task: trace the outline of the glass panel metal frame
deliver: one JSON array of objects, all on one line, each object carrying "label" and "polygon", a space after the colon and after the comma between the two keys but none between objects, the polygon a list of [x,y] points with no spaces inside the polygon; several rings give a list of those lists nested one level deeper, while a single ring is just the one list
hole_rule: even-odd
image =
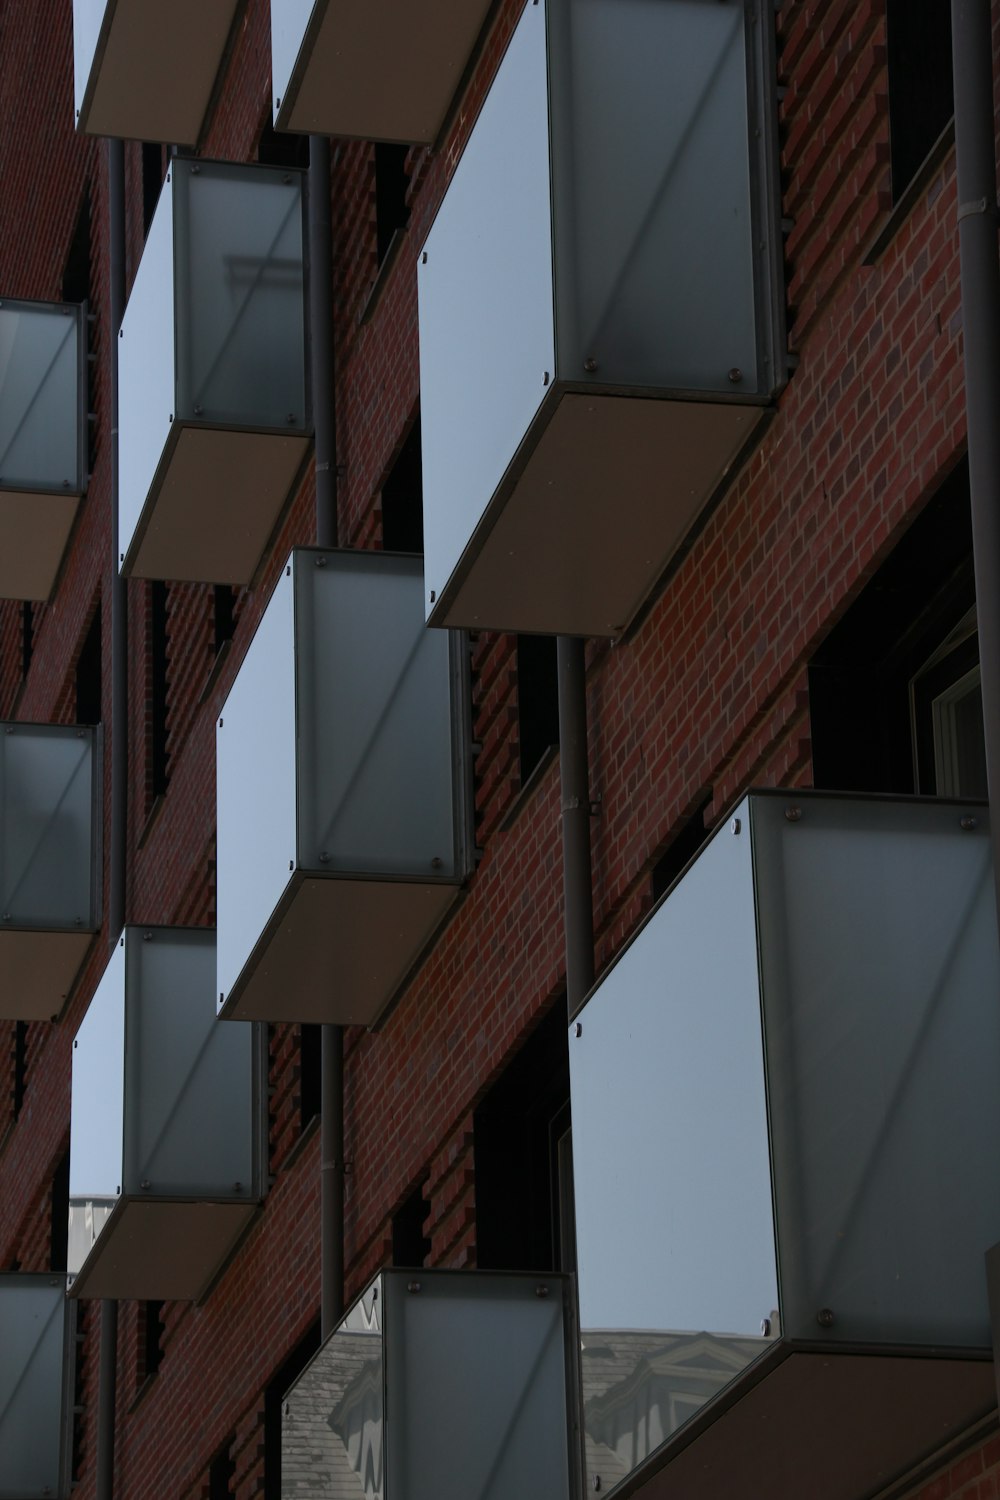
[{"label": "glass panel metal frame", "polygon": [[[65,1500],[69,1496],[72,1453],[73,1398],[76,1349],[76,1310],[65,1294],[65,1279],[61,1276],[26,1273],[0,1274],[0,1367],[10,1354],[12,1345],[2,1337],[6,1307],[37,1303],[44,1321],[42,1334],[47,1350],[43,1353],[41,1340],[29,1351],[26,1366],[16,1375],[6,1394],[6,1400],[0,1398],[0,1500]],[[24,1475],[11,1469],[15,1456],[3,1454],[3,1430],[5,1418],[13,1419],[24,1438],[24,1448],[44,1471],[38,1487],[27,1487]],[[40,1425],[37,1410],[17,1410],[18,1393],[24,1394],[24,1382],[31,1376],[45,1375],[55,1388],[46,1392],[54,1410],[54,1420]],[[45,1359],[49,1369],[39,1372],[38,1359]],[[52,1331],[52,1321],[61,1323],[61,1330]],[[7,1382],[0,1379],[0,1391]]]},{"label": "glass panel metal frame", "polygon": [[[76,385],[72,415],[74,430],[72,442],[73,472],[39,478],[9,472],[9,464],[5,463],[7,449],[0,448],[0,491],[51,493],[81,496],[86,493],[88,478],[87,362],[88,348],[88,304],[42,302],[3,298],[0,302],[0,394],[4,378],[4,343],[1,326],[4,314],[16,314],[32,319],[68,320],[75,336],[75,352],[73,357]],[[46,383],[56,367],[59,352],[58,348],[29,404],[31,408],[41,399]],[[46,424],[48,433],[59,430],[63,413],[57,410]]]},{"label": "glass panel metal frame", "polygon": [[[4,737],[31,737],[42,740],[89,741],[90,761],[88,781],[91,818],[88,869],[89,900],[87,913],[80,919],[79,912],[67,913],[65,920],[35,919],[13,910],[2,915],[2,923],[18,930],[98,932],[102,921],[102,865],[103,831],[102,802],[103,778],[102,762],[103,734],[101,726],[66,726],[34,723],[23,721],[0,722],[0,734]],[[63,790],[62,801],[68,795],[72,782]],[[0,795],[0,812],[4,799]],[[58,811],[58,806],[52,809],[53,815]],[[3,831],[0,819],[0,838]],[[0,871],[4,861],[0,857]],[[3,895],[9,900],[9,891]]]}]

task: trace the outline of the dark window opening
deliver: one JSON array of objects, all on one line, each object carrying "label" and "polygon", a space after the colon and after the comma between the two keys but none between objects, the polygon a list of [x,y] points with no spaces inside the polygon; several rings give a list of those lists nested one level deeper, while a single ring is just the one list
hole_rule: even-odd
[{"label": "dark window opening", "polygon": [[392,1219],[392,1262],[394,1266],[412,1268],[425,1266],[431,1250],[431,1242],[424,1232],[424,1224],[430,1208],[424,1195],[425,1182],[418,1185],[402,1204]]},{"label": "dark window opening", "polygon": [[27,1046],[28,1030],[26,1021],[15,1021],[14,1026],[13,1051],[13,1074],[12,1105],[13,1117],[17,1121],[23,1107],[27,1083]]},{"label": "dark window opening", "polygon": [[50,1227],[50,1268],[53,1273],[66,1273],[68,1265],[69,1181],[69,1153],[67,1152],[60,1161],[53,1176],[51,1194]]},{"label": "dark window opening", "polygon": [[269,121],[264,125],[258,144],[257,159],[260,164],[304,169],[309,167],[309,135],[286,132],[276,132]]},{"label": "dark window opening", "polygon": [[235,1477],[236,1465],[231,1455],[231,1450],[235,1437],[231,1433],[209,1466],[208,1500],[226,1500],[232,1493],[232,1482]]},{"label": "dark window opening", "polygon": [[476,1187],[477,1264],[483,1269],[518,1269],[542,1272],[573,1269],[573,1247],[565,1230],[572,1207],[569,1144],[570,1117],[567,1021],[564,1002],[558,999],[480,1104],[474,1115],[474,1144]]},{"label": "dark window opening", "polygon": [[82,1356],[87,1333],[88,1303],[80,1299],[76,1304],[76,1340],[77,1356],[75,1362],[73,1400],[71,1478],[75,1485],[85,1468],[86,1456],[85,1438],[87,1427],[87,1380],[88,1362]]},{"label": "dark window opening", "polygon": [[556,638],[552,636],[520,635],[517,640],[517,683],[520,778],[522,787],[547,750],[559,743],[558,679]]},{"label": "dark window opening", "polygon": [[143,1306],[141,1322],[140,1372],[143,1379],[150,1378],[158,1373],[163,1358],[162,1339],[165,1327],[162,1316],[163,1300],[146,1300]]},{"label": "dark window opening", "polygon": [[91,245],[91,211],[89,193],[85,193],[78,215],[64,268],[61,292],[62,301],[68,303],[82,303],[90,300]]},{"label": "dark window opening", "polygon": [[275,1374],[265,1390],[264,1415],[264,1500],[282,1500],[281,1465],[281,1428],[282,1404],[284,1396],[320,1347],[320,1325],[317,1321],[309,1330]]},{"label": "dark window opening", "polygon": [[167,641],[167,611],[168,595],[166,582],[156,581],[151,584],[151,611],[150,616],[151,652],[150,757],[150,787],[152,800],[166,793],[169,778],[167,744],[168,674]]},{"label": "dark window opening", "polygon": [[697,809],[678,831],[668,848],[653,868],[651,875],[651,891],[653,902],[657,901],[670,887],[708,839],[709,833],[705,824],[705,817],[713,801],[710,794],[702,802]]},{"label": "dark window opening", "polygon": [[374,148],[375,158],[376,236],[377,262],[381,265],[389,251],[396,233],[405,229],[409,219],[409,209],[406,203],[409,181],[405,168],[408,146],[399,144],[377,143]]},{"label": "dark window opening", "polygon": [[223,584],[214,586],[214,648],[217,655],[223,645],[233,637],[235,625],[235,609],[236,591],[232,586]]},{"label": "dark window opening", "polygon": [[148,234],[159,198],[165,176],[163,147],[158,143],[143,143],[141,149],[141,168],[143,227],[144,237]]},{"label": "dark window opening", "polygon": [[299,1079],[300,1125],[303,1130],[321,1112],[322,1032],[321,1025],[313,1023],[302,1023],[300,1027],[300,1072]]},{"label": "dark window opening", "polygon": [[951,17],[950,0],[887,0],[886,20],[891,146],[892,199],[897,202],[952,116],[954,108],[953,95]]},{"label": "dark window opening", "polygon": [[420,422],[417,418],[381,488],[382,534],[383,548],[388,551],[423,554],[422,465]]},{"label": "dark window opening", "polygon": [[[859,792],[908,794],[939,790],[927,751],[929,721],[933,721],[935,700],[949,688],[935,668],[951,657],[945,676],[960,685],[979,666],[973,614],[975,599],[967,461],[962,460],[818,650],[808,670],[814,781],[819,788]],[[942,707],[946,718],[950,702],[964,731],[981,710],[958,688]]]},{"label": "dark window opening", "polygon": [[21,673],[22,679],[26,679],[29,673],[33,651],[34,623],[34,605],[30,602],[23,602],[21,612]]},{"label": "dark window opening", "polygon": [[102,657],[101,608],[98,604],[79,655],[75,672],[75,714],[77,724],[92,725],[100,723],[102,718]]}]

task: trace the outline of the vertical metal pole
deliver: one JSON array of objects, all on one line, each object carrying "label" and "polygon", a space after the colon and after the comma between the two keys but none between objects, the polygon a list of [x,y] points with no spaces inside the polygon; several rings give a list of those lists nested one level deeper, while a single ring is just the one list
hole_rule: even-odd
[{"label": "vertical metal pole", "polygon": [[[316,535],[320,547],[337,546],[337,490],[332,279],[333,275],[330,143],[325,136],[311,136],[309,175],[309,283],[311,372],[315,439]],[[324,1339],[334,1331],[344,1311],[344,1123],[343,1030],[328,1023],[321,1028],[321,1331]]]},{"label": "vertical metal pole", "polygon": [[[109,291],[111,442],[111,604],[112,626],[111,821],[109,890],[109,941],[113,949],[124,925],[127,834],[127,599],[125,582],[119,571],[118,487],[119,476],[118,401],[118,338],[125,302],[125,213],[124,142],[110,139],[107,152],[110,286]],[[96,1461],[96,1500],[112,1500],[114,1482],[115,1425],[117,1361],[117,1302],[105,1299],[101,1304]]]},{"label": "vertical metal pole", "polygon": [[567,981],[567,1004],[570,1017],[575,1013],[594,981],[594,947],[589,780],[587,740],[585,641],[561,636],[557,641],[557,653],[562,819],[564,917]]},{"label": "vertical metal pole", "polygon": [[990,0],[952,0],[953,54],[959,233],[971,507],[985,741],[998,917],[1000,931],[1000,420],[1000,260],[998,256],[996,163],[994,138],[993,57]]}]

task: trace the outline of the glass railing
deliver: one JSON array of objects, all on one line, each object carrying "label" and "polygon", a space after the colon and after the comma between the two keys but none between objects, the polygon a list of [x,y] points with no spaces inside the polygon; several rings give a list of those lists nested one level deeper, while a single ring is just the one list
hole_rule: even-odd
[{"label": "glass railing", "polygon": [[546,0],[525,8],[419,258],[421,387],[428,606],[433,623],[601,635],[621,633],[736,460],[785,379],[773,20],[764,0],[621,5],[618,0]]},{"label": "glass railing", "polygon": [[0,1015],[11,1018],[47,1019],[59,1013],[101,917],[100,842],[101,837],[99,729],[10,722],[0,724],[0,963],[4,968]]},{"label": "glass railing", "polygon": [[287,1395],[282,1405],[281,1494],[284,1500],[315,1500],[340,1493],[370,1500],[481,1500],[510,1495],[522,1500],[568,1500],[575,1463],[571,1453],[568,1395],[568,1283],[561,1277],[437,1271],[385,1272],[363,1293]]},{"label": "glass railing", "polygon": [[121,564],[145,576],[245,582],[252,575],[307,449],[310,419],[306,372],[302,173],[269,168],[173,159],[152,223],[123,321],[121,343]]},{"label": "glass railing", "polygon": [[[606,1491],[657,1454],[669,1461],[670,1439],[761,1358],[821,1346],[825,1370],[837,1349],[915,1356],[881,1364],[887,1391],[909,1363],[933,1374],[932,1350],[974,1362],[992,1347],[982,1256],[1000,1237],[1000,1205],[979,1190],[1000,1147],[998,952],[989,835],[985,810],[940,802],[863,800],[796,793],[751,794],[725,822],[590,995],[570,1032],[583,1407],[589,1461]],[[970,1381],[966,1418],[977,1416],[983,1384]],[[928,1440],[926,1427],[912,1434],[911,1459]],[[776,1441],[782,1413],[768,1413]],[[957,1388],[943,1360],[939,1378]]]},{"label": "glass railing", "polygon": [[81,495],[86,487],[84,336],[83,311],[78,305],[23,302],[0,300],[0,489],[5,490]]},{"label": "glass railing", "polygon": [[[469,860],[468,721],[461,642],[423,625],[421,564],[417,558],[374,552],[293,552],[220,715],[218,734],[218,873],[219,992],[232,1001],[225,1014],[286,1018],[303,1006],[341,1004],[354,1020],[375,1018],[457,897]],[[234,991],[259,990],[238,1003]]]},{"label": "glass railing", "polygon": [[65,1500],[70,1491],[72,1363],[74,1357],[73,1310],[65,1295],[65,1278],[20,1273],[0,1275],[0,1495],[18,1500]]},{"label": "glass railing", "polygon": [[[207,930],[128,927],[116,947],[74,1041],[71,1118],[69,1266],[75,1293],[129,1297],[194,1296],[207,1280],[236,1225],[243,1225],[259,1195],[261,1113],[256,1028],[219,1026],[215,1017],[215,933]],[[216,1206],[214,1221],[205,1204]]]}]

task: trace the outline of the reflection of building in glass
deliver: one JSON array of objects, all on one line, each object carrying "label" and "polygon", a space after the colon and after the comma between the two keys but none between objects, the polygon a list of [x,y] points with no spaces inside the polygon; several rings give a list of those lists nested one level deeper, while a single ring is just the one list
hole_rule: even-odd
[{"label": "reflection of building in glass", "polygon": [[379,1333],[343,1332],[337,1337],[335,1357],[315,1362],[307,1378],[300,1381],[283,1421],[282,1442],[282,1500],[382,1500],[382,1370]]},{"label": "reflection of building in glass", "polygon": [[587,1466],[601,1475],[605,1489],[627,1475],[769,1347],[768,1340],[700,1334],[680,1334],[583,1330],[581,1337],[581,1369]]}]

